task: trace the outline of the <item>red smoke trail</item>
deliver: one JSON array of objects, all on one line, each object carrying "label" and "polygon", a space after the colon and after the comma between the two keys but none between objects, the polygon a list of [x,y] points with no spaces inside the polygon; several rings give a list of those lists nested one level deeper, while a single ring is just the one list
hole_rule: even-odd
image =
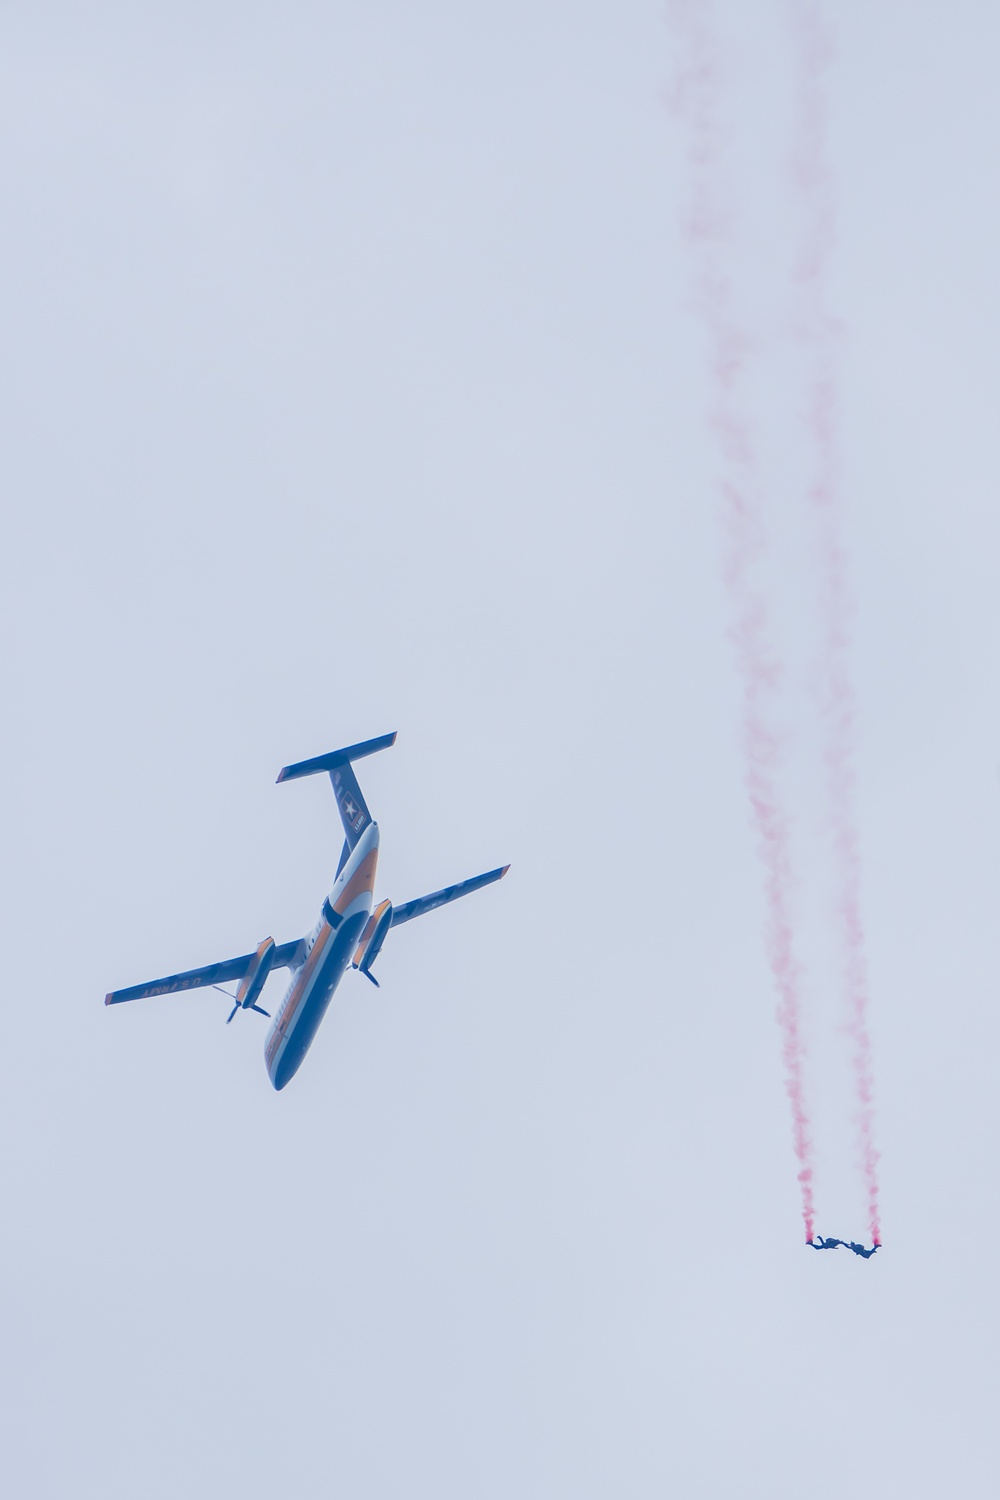
[{"label": "red smoke trail", "polygon": [[868,1021],[869,987],[860,894],[861,882],[860,851],[854,811],[854,749],[856,742],[856,701],[849,670],[849,627],[853,607],[844,547],[837,400],[836,355],[839,327],[827,307],[827,268],[834,235],[834,182],[827,151],[827,111],[823,76],[832,56],[832,42],[816,0],[797,0],[792,13],[799,90],[793,182],[803,229],[794,271],[799,295],[800,333],[810,364],[806,413],[812,472],[807,493],[818,530],[824,616],[821,677],[826,698],[825,754],[838,890],[838,909],[844,954],[844,979],[859,1111],[859,1145],[872,1241],[880,1242],[878,1155],[874,1142],[874,1090]]},{"label": "red smoke trail", "polygon": [[709,0],[668,0],[668,14],[680,44],[674,104],[689,130],[690,199],[684,232],[694,259],[697,306],[708,337],[711,361],[711,423],[722,463],[721,494],[727,543],[724,573],[733,619],[731,630],[743,693],[743,735],[746,783],[764,871],[767,951],[777,992],[786,1088],[792,1111],[794,1146],[806,1239],[814,1235],[813,1169],[809,1123],[805,1107],[798,967],[793,948],[789,828],[778,791],[780,752],[770,713],[780,670],[769,644],[769,623],[765,601],[753,578],[753,568],[763,549],[764,535],[758,465],[740,392],[749,343],[738,319],[723,263],[734,248],[722,156],[723,134],[719,117],[721,54],[713,31]]}]

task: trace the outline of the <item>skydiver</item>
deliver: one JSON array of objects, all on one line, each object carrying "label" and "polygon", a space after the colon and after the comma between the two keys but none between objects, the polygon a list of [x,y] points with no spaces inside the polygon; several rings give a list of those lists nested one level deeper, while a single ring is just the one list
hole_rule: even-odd
[{"label": "skydiver", "polygon": [[818,1249],[832,1249],[846,1243],[835,1238],[825,1238],[817,1236],[807,1243],[813,1248]]},{"label": "skydiver", "polygon": [[879,1242],[874,1242],[870,1249],[867,1248],[854,1242],[850,1242],[844,1245],[856,1254],[866,1259],[871,1257],[880,1247]]}]

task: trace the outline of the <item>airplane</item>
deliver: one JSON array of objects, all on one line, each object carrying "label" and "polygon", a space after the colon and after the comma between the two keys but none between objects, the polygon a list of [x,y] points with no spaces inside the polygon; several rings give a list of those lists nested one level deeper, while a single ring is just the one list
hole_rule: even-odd
[{"label": "airplane", "polygon": [[372,909],[380,837],[378,825],[372,818],[353,770],[353,762],[394,745],[396,732],[282,768],[277,783],[328,771],[346,837],[332,888],[323,903],[319,920],[308,936],[278,946],[268,936],[253,953],[106,994],[105,1005],[239,981],[235,997],[223,990],[235,1002],[226,1024],[242,1009],[271,1017],[257,1002],[270,972],[283,967],[291,971],[291,980],[267,1036],[263,1057],[274,1090],[283,1090],[301,1066],[340,981],[349,965],[379,987],[371,969],[391,929],[503,878],[509,864],[398,906],[385,899]]}]

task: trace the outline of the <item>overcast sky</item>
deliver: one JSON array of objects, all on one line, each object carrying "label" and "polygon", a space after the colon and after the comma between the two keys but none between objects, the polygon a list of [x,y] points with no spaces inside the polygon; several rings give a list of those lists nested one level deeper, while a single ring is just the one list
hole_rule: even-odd
[{"label": "overcast sky", "polygon": [[[661,1497],[992,1494],[996,1482],[1000,815],[997,198],[999,20],[983,4],[839,0],[829,102],[839,221],[829,291],[842,319],[841,423],[859,710],[858,799],[869,941],[885,1250],[871,1261],[804,1249],[739,737],[739,684],[730,648],[704,330],[692,310],[684,126],[664,105],[680,58],[661,4],[532,4],[10,3],[0,9],[4,749],[0,786],[6,957],[0,1433],[8,1492],[19,1497],[342,1496],[349,1500]],[[400,901],[510,860],[506,881],[394,934],[378,962],[381,989],[347,978],[294,1085],[275,1095],[262,1065],[266,1024],[209,990],[105,1010],[105,991],[298,936],[312,925],[335,870],[342,837],[326,781],[273,785],[281,765],[393,729],[398,744],[358,769],[382,836],[378,893]],[[773,462],[774,612],[791,660],[812,628],[813,592],[780,522],[794,500],[795,392],[785,348],[794,62],[784,4],[716,0],[739,197],[737,287],[756,340],[751,391]],[[867,1229],[853,1160],[842,1036],[828,1011],[823,861],[812,782],[794,779],[822,1233],[862,1239]],[[792,674],[785,727],[808,744],[809,684]]]}]

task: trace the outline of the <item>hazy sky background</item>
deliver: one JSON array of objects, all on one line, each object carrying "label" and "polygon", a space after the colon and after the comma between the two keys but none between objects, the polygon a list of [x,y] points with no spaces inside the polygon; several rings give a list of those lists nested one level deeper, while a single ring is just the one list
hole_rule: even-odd
[{"label": "hazy sky background", "polygon": [[[804,1250],[738,739],[739,689],[729,648],[703,334],[690,308],[682,125],[663,105],[678,59],[661,4],[46,4],[0,9],[4,762],[1,780],[6,971],[0,1431],[7,1488],[16,1496],[566,1498],[994,1494],[997,1468],[996,1162],[1000,1148],[1000,728],[997,480],[999,22],[983,4],[839,0],[829,106],[840,215],[830,291],[845,322],[841,390],[860,711],[859,797],[871,963],[885,1250],[871,1261]],[[401,900],[510,860],[504,884],[395,933],[377,964],[382,990],[348,978],[295,1084],[275,1096],[263,1070],[264,1023],[209,991],[105,1010],[104,991],[299,935],[314,922],[342,843],[328,783],[273,784],[282,764],[396,728],[397,746],[358,769],[382,835],[379,893]],[[740,290],[760,341],[755,396],[770,443],[777,503],[794,495],[795,393],[782,359],[793,61],[784,6],[719,0],[741,188]],[[810,1085],[831,1126],[818,1142],[820,1230],[859,1238],[865,1230],[847,1138],[837,1134],[843,1038],[811,1036]],[[823,1009],[822,878],[807,776],[795,790],[817,1010]],[[776,608],[790,652],[808,636],[810,591],[796,567],[775,567]]]}]

